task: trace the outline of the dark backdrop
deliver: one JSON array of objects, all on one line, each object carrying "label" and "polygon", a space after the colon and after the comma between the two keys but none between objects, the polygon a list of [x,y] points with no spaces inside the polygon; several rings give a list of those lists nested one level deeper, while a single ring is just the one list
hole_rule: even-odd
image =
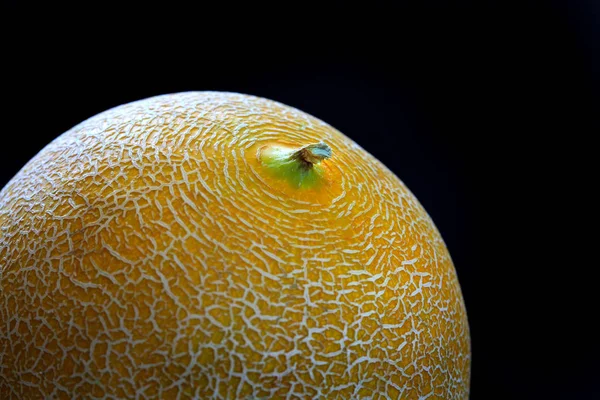
[{"label": "dark backdrop", "polygon": [[191,90],[222,90],[248,93],[281,101],[321,118],[355,140],[396,173],[419,198],[439,228],[454,259],[468,308],[473,344],[472,399],[600,399],[600,371],[598,357],[597,243],[594,227],[597,146],[593,140],[598,132],[600,2],[594,1],[419,1],[389,3],[369,2],[354,6],[340,2],[316,3],[211,4],[147,3],[125,8],[122,3],[98,2],[75,5],[35,5],[29,2],[4,2],[2,17],[2,105],[0,161],[0,188],[49,141],[79,122],[113,106],[154,95]]}]

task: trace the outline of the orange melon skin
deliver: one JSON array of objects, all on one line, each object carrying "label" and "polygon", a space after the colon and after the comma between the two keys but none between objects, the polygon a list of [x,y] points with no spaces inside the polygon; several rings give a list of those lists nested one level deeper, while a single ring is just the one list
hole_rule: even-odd
[{"label": "orange melon skin", "polygon": [[[465,307],[451,258],[441,237],[425,210],[396,176],[354,142],[324,122],[280,103],[247,95],[213,92],[193,92],[155,97],[121,106],[93,117],[62,135],[34,157],[0,193],[0,399],[152,399],[248,399],[252,398],[329,399],[468,399],[470,372],[470,339]],[[263,172],[257,150],[274,144],[298,147],[323,140],[333,149],[333,156],[323,162],[324,184],[312,189],[297,189]]]}]

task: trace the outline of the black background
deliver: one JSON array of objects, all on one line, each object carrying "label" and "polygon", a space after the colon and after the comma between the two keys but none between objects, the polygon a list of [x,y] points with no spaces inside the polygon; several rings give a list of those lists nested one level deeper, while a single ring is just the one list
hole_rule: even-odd
[{"label": "black background", "polygon": [[2,105],[0,161],[0,188],[49,141],[83,120],[109,108],[148,96],[190,90],[227,90],[263,96],[294,106],[330,123],[368,150],[399,176],[418,197],[440,229],[454,259],[468,309],[473,347],[471,399],[600,399],[600,372],[598,355],[597,238],[595,227],[598,175],[596,171],[600,64],[600,1],[479,1],[420,1],[350,5],[342,2],[212,3],[134,3],[87,2],[83,5],[42,5],[16,1],[2,3]]}]

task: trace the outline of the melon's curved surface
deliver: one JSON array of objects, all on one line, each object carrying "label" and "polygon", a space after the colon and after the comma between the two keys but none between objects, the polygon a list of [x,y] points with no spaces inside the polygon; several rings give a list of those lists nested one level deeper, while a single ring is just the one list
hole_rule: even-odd
[{"label": "melon's curved surface", "polygon": [[[387,168],[334,128],[300,111],[275,102],[246,95],[211,92],[194,92],[156,97],[118,107],[91,118],[62,135],[31,160],[0,193],[0,399],[75,398],[317,398],[464,399],[468,397],[470,359],[469,333],[464,305],[452,261],[437,229],[416,199]],[[316,189],[299,190],[264,174],[256,156],[258,147],[275,143],[299,146],[324,140],[333,150],[333,157],[323,162],[327,183]]]}]

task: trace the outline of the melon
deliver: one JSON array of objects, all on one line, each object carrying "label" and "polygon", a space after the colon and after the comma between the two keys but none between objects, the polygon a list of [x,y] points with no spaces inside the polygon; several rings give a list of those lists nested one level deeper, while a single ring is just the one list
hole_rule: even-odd
[{"label": "melon", "polygon": [[44,148],[0,191],[0,399],[279,399],[468,399],[471,355],[468,320],[456,272],[441,235],[417,199],[394,174],[360,146],[323,121],[274,101],[243,94],[216,92],[189,92],[149,98],[111,109],[75,126]]}]

